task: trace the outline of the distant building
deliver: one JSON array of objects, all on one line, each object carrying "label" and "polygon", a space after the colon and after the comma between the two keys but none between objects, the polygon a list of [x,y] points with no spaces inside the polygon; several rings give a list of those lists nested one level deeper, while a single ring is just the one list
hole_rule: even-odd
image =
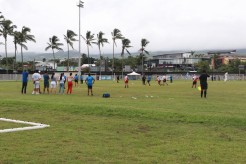
[{"label": "distant building", "polygon": [[153,56],[153,59],[149,61],[151,64],[151,65],[155,64],[157,68],[163,68],[169,70],[180,69],[184,69],[193,70],[194,68],[194,64],[199,62],[200,61],[209,59],[209,57],[204,55],[205,56],[197,56],[193,54],[190,52],[180,52],[176,53],[170,53],[159,55]]},{"label": "distant building", "polygon": [[131,72],[132,70],[130,65],[125,65],[124,68],[124,72]]},{"label": "distant building", "polygon": [[43,71],[46,70],[52,70],[56,69],[57,65],[55,62],[55,69],[54,66],[54,62],[47,62],[39,61],[35,61],[35,69]]},{"label": "distant building", "polygon": [[236,55],[236,50],[223,50],[219,51],[209,51],[208,54],[211,58],[211,67],[215,68],[215,60],[214,56],[216,56],[217,54],[216,61],[216,65],[228,64],[232,61],[236,59],[238,59],[243,62],[244,61],[246,61],[246,57],[244,56],[240,56]]}]

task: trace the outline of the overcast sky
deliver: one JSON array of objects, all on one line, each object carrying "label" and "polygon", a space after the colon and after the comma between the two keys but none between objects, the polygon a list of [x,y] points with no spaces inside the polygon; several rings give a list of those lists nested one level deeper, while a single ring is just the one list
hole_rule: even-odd
[{"label": "overcast sky", "polygon": [[[133,47],[129,49],[132,53],[140,50],[140,43],[142,38],[146,38],[150,42],[146,49],[150,51],[183,50],[187,51],[192,50],[217,49],[232,49],[245,48],[246,44],[246,12],[245,8],[246,4],[246,0],[84,0],[84,7],[81,11],[81,34],[85,35],[86,31],[90,31],[96,35],[100,31],[105,32],[105,37],[109,39],[110,44],[106,45],[102,48],[103,53],[112,53],[112,41],[111,33],[114,28],[118,28],[126,38],[130,39]],[[77,6],[79,0],[0,0],[0,10],[6,19],[12,20],[19,30],[24,26],[31,27],[31,34],[35,35],[36,43],[27,42],[27,46],[31,52],[45,52],[49,38],[55,35],[64,43],[64,35],[67,29],[72,30],[78,34],[79,32],[79,10]],[[8,47],[8,52],[14,52],[13,42],[9,36]],[[117,41],[116,53],[121,51],[121,42]],[[91,50],[95,55],[99,51],[95,44]],[[85,44],[82,40],[81,44],[82,52],[86,52]],[[4,52],[4,46],[0,45],[0,52]],[[78,50],[78,42],[74,44],[75,49]],[[62,49],[67,50],[66,45]],[[1,36],[0,42],[4,41]]]}]

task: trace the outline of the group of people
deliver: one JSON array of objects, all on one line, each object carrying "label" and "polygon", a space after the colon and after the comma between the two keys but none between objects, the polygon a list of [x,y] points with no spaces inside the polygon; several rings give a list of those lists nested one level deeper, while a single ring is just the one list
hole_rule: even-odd
[{"label": "group of people", "polygon": [[[146,85],[146,76],[144,74],[142,77],[142,84],[145,85]],[[147,80],[148,85],[150,86],[151,76],[152,75],[148,75]]]},{"label": "group of people", "polygon": [[[53,72],[50,78],[47,71],[45,71],[43,75],[43,79],[44,85],[43,92],[44,94],[47,90],[47,93],[56,94],[56,89],[59,82],[59,92],[60,94],[64,94],[65,90],[65,85],[67,81],[67,89],[66,93],[68,94],[72,94],[73,82],[74,80],[75,86],[78,86],[78,81],[79,77],[76,73],[74,77],[70,72],[67,78],[63,72],[60,75],[58,79]],[[192,88],[197,86],[197,81],[200,80],[201,92],[201,99],[202,97],[206,98],[207,96],[207,90],[208,86],[207,82],[207,78],[210,77],[206,72],[204,69],[202,73],[198,78],[195,74],[193,77]],[[32,76],[32,80],[34,87],[32,94],[39,94],[41,93],[40,88],[40,82],[42,78],[39,71],[35,71],[35,72]],[[93,92],[92,88],[95,81],[94,77],[89,74],[85,80],[86,85],[87,83],[88,91],[88,95],[93,95]],[[28,79],[28,72],[24,70],[22,74],[22,88],[21,92],[22,94],[26,94]],[[157,81],[160,86],[163,85],[168,85],[166,76],[165,75],[163,76],[157,76]],[[127,75],[124,78],[125,88],[129,88],[129,79]],[[147,76],[143,75],[142,80],[143,85],[146,85],[146,77]],[[151,76],[149,75],[148,75],[147,82],[150,87]],[[83,84],[83,78],[84,77],[80,78],[81,84]],[[172,77],[170,77],[170,82],[172,82]],[[119,80],[117,77],[117,82],[118,84]],[[162,81],[163,83],[160,82]]]},{"label": "group of people", "polygon": [[[72,73],[71,73],[67,76],[63,73],[61,73],[59,77],[55,76],[55,72],[54,74],[53,72],[50,78],[47,71],[45,71],[43,75],[43,80],[44,84],[43,93],[45,94],[46,90],[48,94],[56,94],[56,89],[58,84],[59,86],[59,94],[64,94],[65,90],[66,82],[67,84],[67,89],[66,93],[68,94],[72,94],[73,82],[75,83],[75,87],[79,86],[78,85],[79,76],[76,73],[74,77]],[[34,87],[32,94],[41,94],[40,83],[42,77],[39,71],[37,69],[34,74],[32,76],[32,80]],[[95,81],[94,77],[89,74],[85,80],[86,85],[87,83],[88,91],[88,95],[93,95],[93,92],[92,87]],[[28,73],[25,69],[22,73],[22,88],[21,92],[22,94],[26,94],[28,79]],[[83,84],[83,78],[82,74],[80,78],[81,84]]]},{"label": "group of people", "polygon": [[[168,85],[167,81],[167,77],[165,75],[163,76],[157,76],[156,80],[158,83],[158,85],[163,86],[161,85],[165,86],[163,85]],[[147,83],[150,87],[150,83],[152,79],[151,75],[147,75],[149,76],[146,78],[146,77],[144,74],[142,77],[142,84],[145,85],[146,85],[146,79],[147,79]],[[129,78],[126,74],[124,78],[125,88],[128,88],[129,87],[128,82],[129,82]],[[170,74],[170,83],[171,83],[173,82],[172,77]],[[119,76],[117,76],[117,83],[119,83]]]},{"label": "group of people", "polygon": [[[157,76],[157,79],[156,79],[158,83],[159,87],[160,86],[168,85],[167,81],[167,77],[164,75],[162,76]],[[170,82],[172,82],[171,79]],[[161,82],[162,82],[162,83],[161,84]]]}]

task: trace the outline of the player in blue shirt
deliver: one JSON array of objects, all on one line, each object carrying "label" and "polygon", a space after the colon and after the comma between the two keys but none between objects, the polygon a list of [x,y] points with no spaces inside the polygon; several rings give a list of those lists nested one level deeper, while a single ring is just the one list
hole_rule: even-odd
[{"label": "player in blue shirt", "polygon": [[78,87],[78,78],[79,78],[77,74],[75,74],[74,79],[75,83],[75,87]]},{"label": "player in blue shirt", "polygon": [[50,78],[47,71],[45,71],[45,74],[43,76],[44,82],[44,86],[43,93],[45,93],[45,89],[46,89],[48,94],[49,94],[49,82]]},{"label": "player in blue shirt", "polygon": [[67,78],[67,77],[64,72],[63,75],[65,80],[64,81],[64,88],[65,90],[65,85]]},{"label": "player in blue shirt", "polygon": [[22,92],[21,90],[22,94],[24,94],[22,93],[26,94],[26,91],[28,79],[28,73],[25,69],[22,73]]},{"label": "player in blue shirt", "polygon": [[148,75],[147,82],[150,87],[151,75]]},{"label": "player in blue shirt", "polygon": [[89,74],[91,73],[89,73],[85,81],[86,85],[87,83],[88,89],[88,94],[89,96],[89,91],[91,91],[91,96],[93,96],[93,92],[92,87],[95,81],[95,79]]},{"label": "player in blue shirt", "polygon": [[83,84],[83,76],[81,72],[80,79],[81,84]]}]

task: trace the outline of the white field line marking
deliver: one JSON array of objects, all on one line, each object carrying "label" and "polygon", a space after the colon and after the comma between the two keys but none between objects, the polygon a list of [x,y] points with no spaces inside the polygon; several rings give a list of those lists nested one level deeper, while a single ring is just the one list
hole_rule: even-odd
[{"label": "white field line marking", "polygon": [[25,124],[31,125],[33,126],[25,127],[16,128],[6,129],[0,130],[0,133],[14,132],[19,131],[29,130],[38,129],[49,127],[50,125],[43,124],[39,123],[30,122],[18,120],[8,119],[4,118],[0,118],[0,121],[3,121],[16,123]]}]

